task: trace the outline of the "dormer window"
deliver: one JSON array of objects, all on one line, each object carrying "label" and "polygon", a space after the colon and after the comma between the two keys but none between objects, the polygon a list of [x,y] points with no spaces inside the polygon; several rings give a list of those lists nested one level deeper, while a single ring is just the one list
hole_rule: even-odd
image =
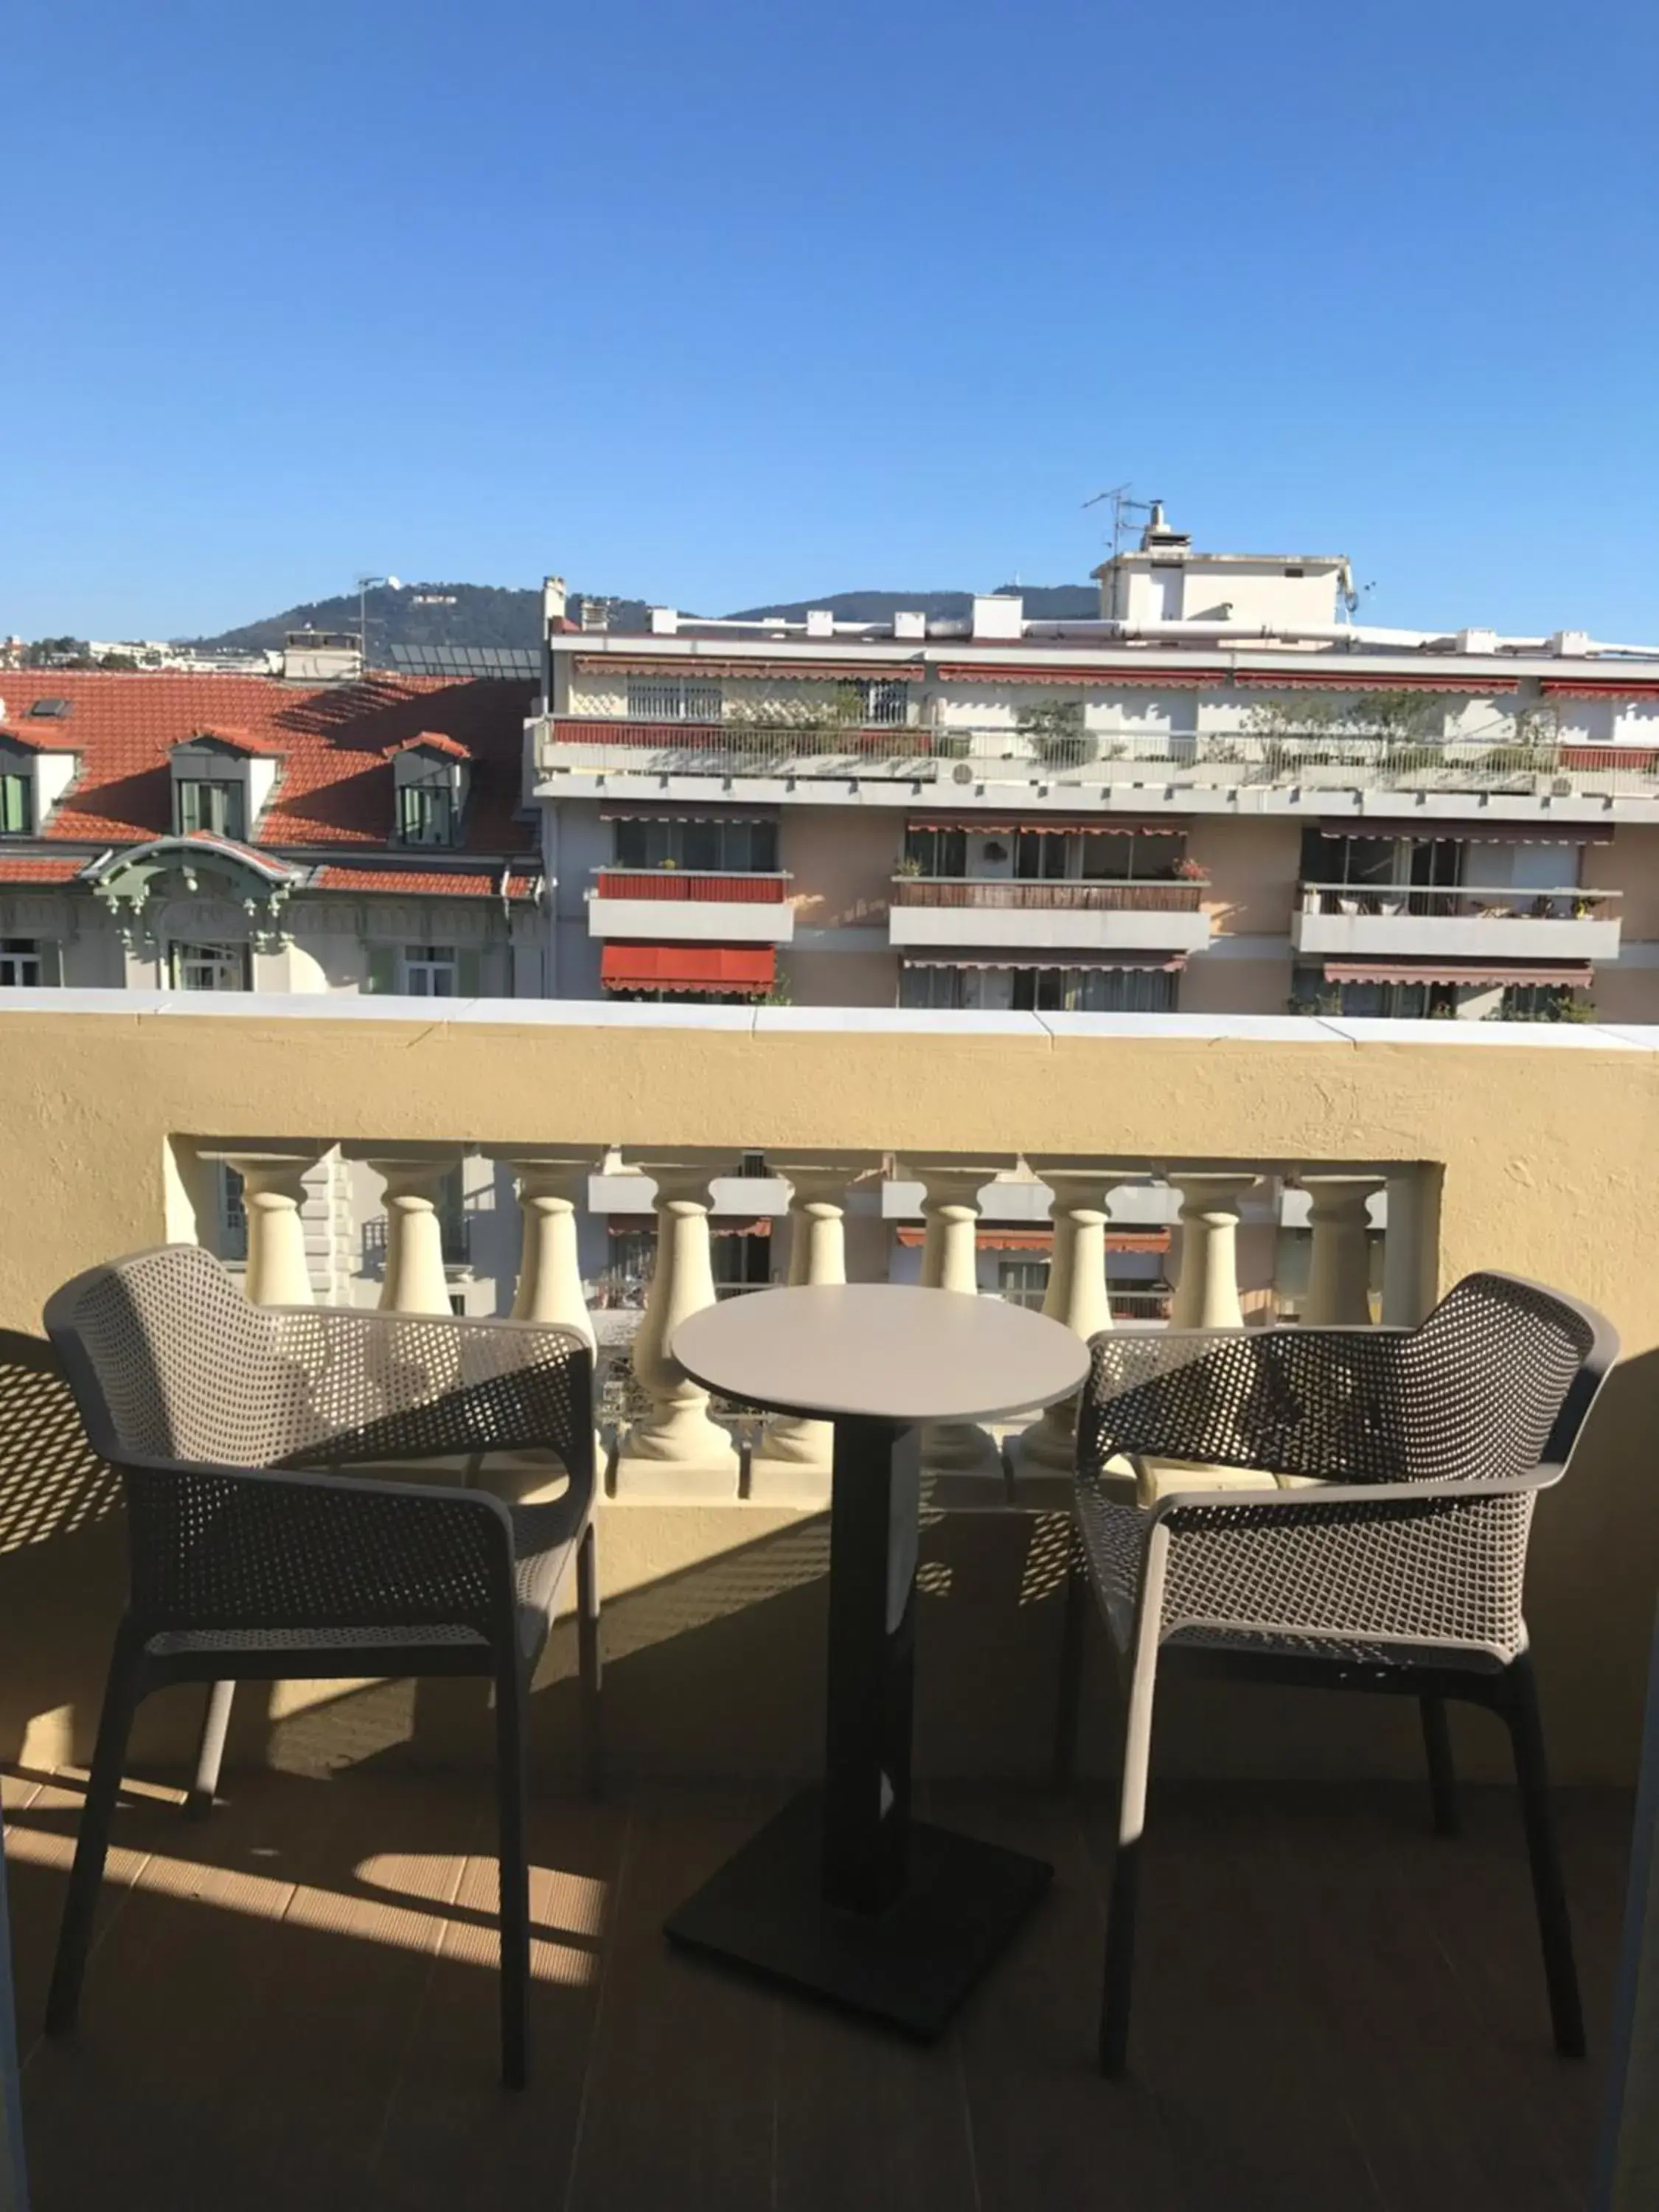
[{"label": "dormer window", "polygon": [[[203,733],[172,749],[173,827],[176,834],[206,833],[240,843],[247,839],[254,809],[250,785],[250,757],[235,743]],[[263,758],[258,763],[267,789],[274,776],[274,763]]]},{"label": "dormer window", "polygon": [[466,795],[468,763],[465,749],[454,739],[441,736],[422,736],[401,745],[394,757],[395,797],[394,836],[397,843],[410,848],[448,848],[459,845]]},{"label": "dormer window", "polygon": [[30,836],[34,831],[33,775],[32,762],[9,748],[0,747],[0,836]]}]

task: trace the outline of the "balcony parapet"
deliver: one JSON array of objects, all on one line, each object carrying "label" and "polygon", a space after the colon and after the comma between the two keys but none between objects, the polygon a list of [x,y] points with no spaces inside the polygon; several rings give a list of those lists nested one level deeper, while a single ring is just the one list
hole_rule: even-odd
[{"label": "balcony parapet", "polygon": [[1341,885],[1304,883],[1298,910],[1291,917],[1291,945],[1301,953],[1326,956],[1424,956],[1605,962],[1617,958],[1620,943],[1620,892],[1569,886],[1558,889]]}]

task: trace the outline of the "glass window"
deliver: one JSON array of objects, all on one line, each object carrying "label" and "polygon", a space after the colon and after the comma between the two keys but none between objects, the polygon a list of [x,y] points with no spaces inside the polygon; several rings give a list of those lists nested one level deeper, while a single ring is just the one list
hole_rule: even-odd
[{"label": "glass window", "polygon": [[614,865],[622,868],[657,868],[667,866],[695,871],[734,873],[777,872],[777,823],[770,819],[718,819],[673,821],[623,817],[614,823]]},{"label": "glass window", "polygon": [[626,690],[627,718],[638,720],[718,723],[723,720],[724,692],[720,684],[678,679],[647,678],[629,679]]},{"label": "glass window", "polygon": [[915,863],[915,872],[926,878],[963,878],[967,872],[966,832],[960,829],[913,825],[907,830],[905,853],[906,863]]},{"label": "glass window", "polygon": [[454,947],[427,945],[410,947],[404,956],[403,989],[406,995],[442,997],[457,996],[457,960]]},{"label": "glass window", "polygon": [[218,1166],[219,1256],[226,1260],[245,1261],[247,1255],[247,1224],[246,1211],[244,1179],[240,1173],[222,1162]]},{"label": "glass window", "polygon": [[246,836],[244,788],[240,779],[204,779],[179,777],[175,783],[179,832],[185,835],[200,830],[240,842]]},{"label": "glass window", "polygon": [[0,774],[0,835],[28,835],[32,830],[31,779],[27,772],[8,771]]},{"label": "glass window", "polygon": [[400,842],[409,846],[447,847],[454,843],[455,819],[454,792],[447,778],[442,781],[402,784],[398,789],[398,836]]},{"label": "glass window", "polygon": [[244,991],[249,988],[249,952],[246,945],[173,944],[170,951],[172,988],[182,991]]},{"label": "glass window", "polygon": [[43,980],[42,965],[38,940],[19,938],[0,939],[0,988],[40,988]]},{"label": "glass window", "polygon": [[1048,1288],[1048,1262],[1042,1259],[1001,1259],[998,1267],[998,1292],[1006,1302],[1031,1310],[1041,1310]]},{"label": "glass window", "polygon": [[860,682],[850,687],[856,693],[863,721],[868,726],[895,726],[907,723],[908,712],[908,685],[902,680],[872,679]]}]

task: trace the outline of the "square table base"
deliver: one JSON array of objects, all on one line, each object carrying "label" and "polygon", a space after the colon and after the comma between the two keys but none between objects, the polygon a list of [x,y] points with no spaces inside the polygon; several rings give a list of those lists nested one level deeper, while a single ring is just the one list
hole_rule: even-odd
[{"label": "square table base", "polygon": [[908,1887],[887,1911],[870,1916],[833,1905],[823,1896],[822,1795],[814,1790],[795,1798],[668,1919],[665,1932],[678,1944],[726,1959],[838,2005],[880,2018],[915,2039],[931,2041],[1048,1888],[1054,1869],[1042,1861],[925,1823],[911,1823],[908,1837]]}]

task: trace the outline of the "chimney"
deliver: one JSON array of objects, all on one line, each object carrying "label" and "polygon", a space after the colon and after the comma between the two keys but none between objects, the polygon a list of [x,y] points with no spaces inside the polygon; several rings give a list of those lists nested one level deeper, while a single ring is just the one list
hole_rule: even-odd
[{"label": "chimney", "polygon": [[611,605],[610,599],[584,595],[580,600],[580,626],[583,632],[602,632],[608,629]]},{"label": "chimney", "polygon": [[972,602],[972,636],[976,640],[1019,640],[1023,635],[1023,596],[1010,594],[975,594]]},{"label": "chimney", "polygon": [[562,628],[566,609],[566,585],[563,577],[548,576],[544,579],[542,602],[543,629],[544,635],[550,634],[556,628]]},{"label": "chimney", "polygon": [[809,609],[806,613],[805,621],[806,634],[809,638],[832,638],[834,634],[834,616],[832,609]]},{"label": "chimney", "polygon": [[1191,544],[1190,533],[1175,531],[1167,523],[1164,501],[1155,498],[1150,503],[1150,515],[1140,540],[1140,550],[1144,551],[1161,550],[1178,552],[1188,550]]}]

